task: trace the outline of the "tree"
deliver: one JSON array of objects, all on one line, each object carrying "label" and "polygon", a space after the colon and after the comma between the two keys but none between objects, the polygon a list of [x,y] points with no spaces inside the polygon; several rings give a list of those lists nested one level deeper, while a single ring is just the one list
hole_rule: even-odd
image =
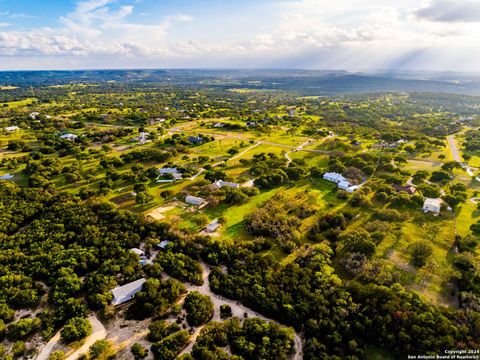
[{"label": "tree", "polygon": [[192,326],[197,326],[201,325],[210,320],[213,315],[213,309],[214,311],[213,303],[209,296],[200,293],[196,291],[191,291],[187,296],[185,300],[184,307],[187,312],[187,322]]},{"label": "tree", "polygon": [[410,246],[411,260],[411,264],[416,267],[419,268],[423,267],[433,252],[432,246],[428,242],[419,240],[415,242]]},{"label": "tree", "polygon": [[92,326],[86,318],[75,317],[67,321],[67,322],[61,331],[61,337],[64,342],[69,342],[78,340],[82,339],[90,334],[92,330]]},{"label": "tree", "polygon": [[135,360],[139,360],[144,358],[148,356],[148,351],[138,343],[134,343],[131,348],[131,352],[134,357]]},{"label": "tree", "polygon": [[231,305],[226,304],[222,304],[220,307],[220,315],[221,319],[226,319],[232,317],[232,310],[230,306]]},{"label": "tree", "polygon": [[135,202],[138,204],[146,204],[152,201],[153,200],[153,196],[145,192],[139,192],[135,197]]}]

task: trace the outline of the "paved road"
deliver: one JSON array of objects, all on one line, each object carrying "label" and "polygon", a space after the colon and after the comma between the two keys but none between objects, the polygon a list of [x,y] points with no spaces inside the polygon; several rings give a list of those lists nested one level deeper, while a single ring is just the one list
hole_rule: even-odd
[{"label": "paved road", "polygon": [[[474,176],[474,172],[478,171],[478,169],[470,167],[467,163],[463,162],[462,163],[462,158],[459,151],[457,143],[455,139],[455,135],[449,135],[447,138],[452,155],[453,159],[461,164],[462,168],[466,171],[469,176],[472,177]],[[477,176],[475,180],[480,181],[480,176]]]},{"label": "paved road", "polygon": [[452,155],[453,159],[458,162],[461,163],[462,161],[455,138],[455,135],[449,135],[447,138]]}]

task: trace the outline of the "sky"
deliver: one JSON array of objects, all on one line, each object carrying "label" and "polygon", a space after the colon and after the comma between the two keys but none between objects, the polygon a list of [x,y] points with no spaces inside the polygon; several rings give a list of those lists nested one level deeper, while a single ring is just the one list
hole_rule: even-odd
[{"label": "sky", "polygon": [[0,70],[46,69],[235,68],[278,68],[362,71],[385,70],[419,70],[480,72],[480,0],[240,0],[0,0]]}]

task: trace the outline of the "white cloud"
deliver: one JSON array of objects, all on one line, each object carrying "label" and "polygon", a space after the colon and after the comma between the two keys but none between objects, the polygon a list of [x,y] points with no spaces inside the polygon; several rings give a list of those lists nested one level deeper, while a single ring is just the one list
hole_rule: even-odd
[{"label": "white cloud", "polygon": [[[132,66],[169,66],[248,67],[267,66],[359,69],[397,67],[428,68],[446,66],[463,68],[467,66],[478,67],[474,60],[479,52],[478,45],[480,30],[474,21],[457,21],[465,9],[456,11],[447,21],[438,9],[451,9],[454,3],[444,0],[428,1],[419,8],[417,0],[405,0],[401,3],[394,0],[369,0],[367,7],[364,0],[300,0],[280,1],[266,7],[254,14],[241,14],[250,24],[242,30],[228,24],[238,20],[239,14],[210,14],[208,20],[200,18],[194,26],[185,25],[189,31],[175,32],[180,23],[192,22],[194,17],[182,13],[143,17],[136,12],[138,1],[86,0],[78,2],[73,10],[60,18],[60,28],[39,28],[23,31],[4,29],[0,33],[0,56],[26,59],[30,57],[33,64],[40,67],[55,57],[63,57],[65,63],[81,67],[97,66],[101,60],[106,64],[102,67]],[[221,31],[221,41],[214,37]],[[451,50],[451,43],[455,43],[455,51]],[[479,2],[468,1],[469,6]],[[470,18],[475,14],[471,8]],[[155,22],[146,22],[157,17]]]},{"label": "white cloud", "polygon": [[420,8],[414,11],[415,16],[420,19],[431,21],[444,22],[480,22],[480,1],[450,0],[434,0],[429,2],[426,6]]}]

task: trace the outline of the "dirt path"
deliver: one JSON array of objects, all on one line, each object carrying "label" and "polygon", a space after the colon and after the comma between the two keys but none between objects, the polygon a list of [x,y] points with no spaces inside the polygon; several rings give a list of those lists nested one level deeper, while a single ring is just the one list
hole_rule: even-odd
[{"label": "dirt path", "polygon": [[[227,303],[231,308],[233,317],[244,318],[245,314],[249,317],[256,317],[265,321],[279,323],[275,320],[264,316],[257,312],[243,305],[238,301],[228,299],[211,291],[209,284],[209,278],[210,270],[206,264],[202,262],[200,262],[203,269],[203,273],[202,277],[204,281],[203,286],[198,286],[186,283],[185,285],[188,291],[197,291],[210,297],[214,305],[214,314],[212,318],[213,321],[221,321],[220,314],[220,306]],[[303,350],[301,336],[296,332],[294,337],[295,349],[295,353],[292,359],[297,360],[303,359]],[[197,338],[201,331],[201,327],[198,327],[192,336],[190,344],[181,351],[180,355],[190,352]]]},{"label": "dirt path", "polygon": [[95,314],[91,314],[87,317],[89,321],[92,326],[92,334],[87,337],[84,344],[76,351],[71,355],[66,358],[66,360],[75,360],[79,358],[83,354],[87,353],[91,345],[93,345],[96,341],[105,339],[107,334],[106,330],[104,326],[98,319]]},{"label": "dirt path", "polygon": [[287,160],[287,167],[292,161],[292,160],[289,156],[290,153],[295,151],[299,151],[304,150],[302,149],[313,141],[312,139],[308,139],[307,141],[301,144],[292,150],[289,151],[285,153],[285,157]]},{"label": "dirt path", "polygon": [[48,358],[56,345],[57,345],[60,340],[60,331],[58,331],[47,343],[40,352],[35,359],[38,360],[48,360]]}]

